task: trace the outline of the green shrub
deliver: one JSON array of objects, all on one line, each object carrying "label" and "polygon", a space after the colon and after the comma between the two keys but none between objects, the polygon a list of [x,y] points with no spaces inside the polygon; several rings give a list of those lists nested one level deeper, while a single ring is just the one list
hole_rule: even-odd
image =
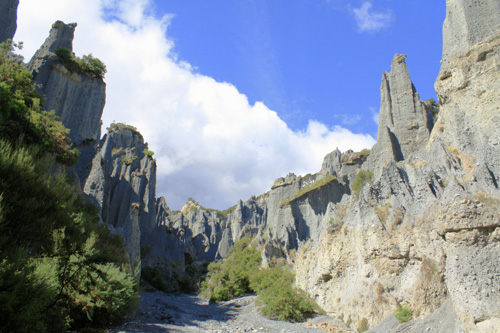
[{"label": "green shrub", "polygon": [[142,137],[142,136],[135,126],[130,125],[123,123],[112,123],[107,129],[108,132],[115,132],[121,130],[129,130],[138,135]]},{"label": "green shrub", "polygon": [[371,181],[372,175],[373,177],[373,172],[364,170],[360,170],[357,174],[357,175],[354,181],[351,186],[351,188],[353,192],[356,196],[358,199],[361,190],[364,186],[366,184]]},{"label": "green shrub", "polygon": [[231,299],[239,296],[244,293],[251,293],[255,292],[259,295],[257,303],[262,314],[271,318],[286,321],[302,321],[313,313],[321,310],[303,291],[293,288],[294,276],[289,270],[281,267],[273,267],[259,270],[260,258],[259,252],[248,245],[250,241],[247,237],[235,244],[225,262],[213,262],[208,267],[207,279],[202,284],[202,293],[209,297],[211,302],[217,302]]},{"label": "green shrub", "polygon": [[41,151],[54,154],[58,162],[65,165],[74,165],[78,159],[79,151],[71,148],[70,139],[66,136],[69,132],[59,120],[54,111],[42,111],[43,103],[41,95],[37,93],[33,84],[31,74],[25,69],[23,65],[9,60],[8,53],[13,50],[13,43],[0,43],[0,137],[6,139],[13,145],[24,144],[32,144],[38,146]]},{"label": "green shrub", "polygon": [[308,296],[302,290],[293,288],[291,284],[285,283],[281,280],[277,280],[266,288],[262,290],[256,302],[259,307],[259,311],[265,316],[274,319],[285,321],[303,321],[308,317],[315,313],[314,304],[309,300]]},{"label": "green shrub", "polygon": [[283,284],[292,285],[294,281],[295,277],[289,270],[279,267],[270,267],[272,268],[261,269],[255,272],[251,276],[251,280],[250,285],[251,289],[257,293],[261,293],[263,290],[267,289],[273,285],[277,281]]},{"label": "green shrub", "polygon": [[145,148],[143,151],[143,153],[147,156],[152,159],[154,154],[154,152]]},{"label": "green shrub", "polygon": [[56,161],[70,165],[77,158],[70,148],[67,132],[53,112],[41,111],[43,102],[35,90],[29,73],[19,64],[9,61],[7,54],[12,44],[3,44],[0,48],[0,303],[3,308],[0,312],[1,332],[59,332],[108,325],[122,319],[125,314],[135,307],[138,299],[137,287],[121,237],[109,233],[105,226],[99,224],[98,208],[91,203],[83,201],[73,189],[73,185],[66,175],[49,172]]},{"label": "green shrub", "polygon": [[402,323],[407,322],[412,316],[412,311],[408,303],[402,303],[404,304],[399,304],[397,309],[394,315],[399,322]]},{"label": "green shrub", "polygon": [[423,102],[427,105],[431,105],[429,106],[436,105],[436,103],[434,99],[432,98],[426,100]]},{"label": "green shrub", "polygon": [[360,151],[359,154],[361,156],[365,157],[365,158],[369,156],[371,152],[371,150],[369,149],[364,149]]},{"label": "green shrub", "polygon": [[163,275],[157,268],[151,267],[144,267],[141,272],[141,278],[143,279],[148,283],[157,289],[165,292],[169,292],[168,284],[166,280],[164,279]]},{"label": "green shrub", "polygon": [[202,284],[202,293],[209,297],[211,302],[216,302],[225,301],[239,296],[245,293],[251,293],[250,282],[250,275],[258,270],[261,260],[260,253],[256,248],[249,246],[250,238],[243,238],[235,243],[229,253],[227,258],[223,263],[219,262],[213,262],[208,267],[208,272],[206,280]]},{"label": "green shrub", "polygon": [[58,48],[55,52],[61,62],[70,72],[74,72],[88,76],[102,79],[107,71],[105,64],[98,58],[94,58],[92,54],[85,55],[81,58],[75,57],[71,50],[64,48]]},{"label": "green shrub", "polygon": [[[0,260],[2,268],[0,275],[0,299],[9,306],[4,308],[0,317],[6,331],[25,326],[27,331],[62,331],[69,328],[74,329],[92,326],[107,325],[120,319],[135,306],[138,297],[135,278],[129,274],[130,268],[121,238],[109,234],[105,227],[100,225],[96,207],[81,200],[71,189],[64,176],[47,176],[50,159],[43,161],[35,159],[38,149],[13,148],[5,142],[0,142],[0,190],[2,194],[0,202]],[[26,315],[35,321],[25,320]]]},{"label": "green shrub", "polygon": [[120,159],[121,163],[124,164],[129,165],[133,163],[134,161],[138,159],[139,158],[135,155],[122,155]]}]

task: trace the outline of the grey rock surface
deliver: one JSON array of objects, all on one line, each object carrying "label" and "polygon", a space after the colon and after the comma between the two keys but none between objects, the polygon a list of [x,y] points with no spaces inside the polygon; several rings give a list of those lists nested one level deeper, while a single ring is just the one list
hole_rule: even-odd
[{"label": "grey rock surface", "polygon": [[17,28],[17,8],[19,4],[19,0],[3,0],[0,4],[0,43],[4,42],[8,39],[13,39]]},{"label": "grey rock surface", "polygon": [[148,148],[139,132],[126,128],[112,128],[104,137],[101,142],[100,148],[93,160],[91,172],[85,183],[84,192],[100,209],[103,221],[115,232],[119,233],[124,237],[131,264],[134,269],[141,269],[141,243],[153,232],[156,225],[156,162],[143,151]]},{"label": "grey rock surface", "polygon": [[[135,332],[214,332],[225,333],[248,332],[288,332],[292,333],[309,332],[322,332],[320,328],[313,327],[313,322],[323,323],[333,319],[325,316],[314,319],[307,323],[290,323],[266,318],[259,313],[255,302],[256,296],[246,296],[225,302],[210,304],[205,300],[195,295],[169,295],[159,292],[142,292],[141,297],[141,305],[138,316],[133,320],[109,331],[110,333]],[[353,332],[349,330],[339,330],[335,332]]]},{"label": "grey rock surface", "polygon": [[443,27],[443,53],[442,62],[444,66],[450,61],[453,56],[466,52],[469,47],[484,40],[491,35],[498,34],[500,30],[500,2],[496,0],[447,0],[446,18]]},{"label": "grey rock surface", "polygon": [[[156,267],[169,277],[184,273],[189,265],[225,258],[234,242],[249,235],[261,249],[264,265],[289,264],[296,269],[296,285],[304,290],[333,317],[340,318],[352,327],[371,326],[374,331],[415,332],[427,331],[494,332],[500,321],[500,165],[500,37],[498,0],[448,0],[444,28],[443,65],[435,85],[440,107],[423,104],[411,81],[404,55],[395,55],[391,65],[391,72],[383,74],[378,140],[371,152],[334,151],[326,156],[318,174],[299,176],[292,174],[276,180],[267,193],[239,202],[225,213],[207,209],[190,200],[180,212],[172,212],[163,198],[156,199],[156,163],[145,152],[147,145],[140,134],[132,128],[114,128],[102,139],[97,154],[93,154],[99,135],[97,128],[104,104],[104,82],[68,72],[53,53],[58,46],[70,48],[75,26],[56,22],[47,41],[29,63],[42,92],[71,129],[74,141],[87,144],[86,163],[92,159],[92,168],[81,166],[77,171],[85,181],[84,191],[100,208],[103,221],[115,232],[123,235],[130,260],[136,271],[142,266]],[[398,304],[409,302],[413,312],[413,321],[399,325],[392,316]],[[193,330],[212,328],[225,318],[211,317],[205,326],[196,322],[200,317],[189,317]],[[353,185],[360,170],[373,172],[355,192]],[[184,330],[153,318],[156,323],[148,326]],[[94,120],[82,125],[79,115],[85,115]],[[67,116],[64,110],[76,109],[78,113]],[[199,300],[184,299],[196,308]],[[241,327],[223,326],[229,330]]]},{"label": "grey rock surface", "polygon": [[61,63],[55,53],[58,48],[65,48],[71,50],[76,24],[65,24],[58,20],[53,25],[49,36],[27,65],[28,70],[32,72],[36,88],[44,98],[46,110],[54,110],[66,128],[70,129],[69,136],[73,143],[78,145],[85,141],[92,140],[96,141],[100,139],[101,118],[105,103],[105,92],[106,86],[102,79],[71,72]]},{"label": "grey rock surface", "polygon": [[368,330],[367,333],[392,333],[415,332],[446,333],[463,333],[463,328],[454,310],[452,300],[447,300],[433,313],[424,319],[416,320],[406,323],[399,323],[394,315],[390,315],[373,328]]},{"label": "grey rock surface", "polygon": [[[372,150],[371,159],[377,159],[381,161],[388,161],[392,160],[396,162],[406,159],[411,154],[426,144],[433,126],[433,118],[430,112],[420,98],[410,78],[409,72],[405,61],[406,55],[402,55],[396,54],[391,65],[391,71],[388,73],[383,73],[381,87],[381,103],[379,115],[379,124],[377,141]],[[373,164],[382,164],[378,161],[374,161]]]}]

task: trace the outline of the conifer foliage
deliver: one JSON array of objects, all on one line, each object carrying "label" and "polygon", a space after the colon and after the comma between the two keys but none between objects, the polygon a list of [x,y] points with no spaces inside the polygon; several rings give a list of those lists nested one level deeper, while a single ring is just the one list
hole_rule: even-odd
[{"label": "conifer foliage", "polygon": [[92,204],[83,200],[73,189],[65,174],[55,174],[48,172],[57,160],[62,166],[75,164],[78,156],[77,151],[71,148],[68,132],[54,113],[41,110],[43,103],[33,86],[30,75],[21,64],[8,59],[13,44],[7,43],[0,46],[0,303],[2,307],[0,314],[0,332],[61,332],[66,330],[109,325],[119,320],[134,308],[138,299],[136,280],[132,273],[121,238],[110,234],[107,228],[99,223],[97,208]]}]

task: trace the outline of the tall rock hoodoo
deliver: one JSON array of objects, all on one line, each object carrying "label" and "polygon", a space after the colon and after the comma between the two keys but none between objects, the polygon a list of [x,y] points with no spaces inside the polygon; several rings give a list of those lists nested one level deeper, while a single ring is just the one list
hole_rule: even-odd
[{"label": "tall rock hoodoo", "polygon": [[392,62],[390,73],[384,73],[382,77],[381,89],[381,103],[379,117],[378,139],[376,144],[373,148],[372,158],[378,158],[385,161],[393,161],[397,162],[405,159],[409,155],[426,144],[433,126],[433,119],[431,113],[426,105],[421,101],[417,92],[411,81],[408,69],[405,61],[406,55],[400,55],[396,54]]},{"label": "tall rock hoodoo", "polygon": [[103,221],[113,230],[123,236],[132,266],[140,270],[141,258],[141,241],[154,227],[156,223],[156,164],[144,141],[142,136],[135,128],[121,124],[115,124],[110,127],[107,135],[102,139],[100,148],[93,160],[92,169],[84,187],[84,191],[97,205],[100,209]]},{"label": "tall rock hoodoo", "polygon": [[17,28],[17,8],[19,4],[19,0],[5,0],[0,3],[0,43],[4,42],[8,39],[12,39],[13,38]]},{"label": "tall rock hoodoo", "polygon": [[73,143],[79,144],[86,140],[100,140],[101,118],[105,102],[105,84],[102,78],[93,77],[83,74],[72,72],[63,65],[55,53],[58,49],[63,48],[72,51],[72,44],[76,24],[65,24],[58,20],[53,25],[49,36],[41,47],[32,58],[28,64],[28,69],[32,71],[37,88],[44,97],[46,110],[55,110],[63,123],[71,131],[69,135]]},{"label": "tall rock hoodoo", "polygon": [[53,25],[49,36],[27,65],[28,69],[32,72],[37,90],[43,95],[45,103],[44,110],[54,110],[66,128],[70,129],[69,137],[81,152],[80,160],[76,168],[82,187],[90,169],[91,161],[96,152],[97,144],[100,138],[101,119],[105,103],[105,92],[106,86],[102,78],[89,75],[85,73],[72,71],[66,67],[55,53],[59,49],[67,49],[72,54],[72,45],[76,24],[66,24],[58,20]]}]

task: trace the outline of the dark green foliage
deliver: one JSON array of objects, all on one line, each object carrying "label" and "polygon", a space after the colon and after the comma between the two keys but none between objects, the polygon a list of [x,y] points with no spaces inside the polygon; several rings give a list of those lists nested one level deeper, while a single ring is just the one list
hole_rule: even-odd
[{"label": "dark green foliage", "polygon": [[252,274],[250,286],[256,293],[260,293],[264,290],[270,288],[275,282],[279,281],[280,284],[292,285],[294,281],[295,277],[289,270],[279,267],[273,267],[265,269],[261,269]]},{"label": "dark green foliage", "polygon": [[353,183],[352,182],[351,188],[356,197],[359,197],[360,192],[364,185],[371,181],[372,175],[373,177],[373,172],[364,170],[360,170],[357,174],[356,178]]},{"label": "dark green foliage", "polygon": [[9,60],[8,53],[13,50],[12,43],[0,44],[0,138],[4,138],[12,144],[19,144],[21,139],[23,144],[36,144],[42,152],[54,153],[58,162],[65,165],[74,165],[78,158],[79,151],[71,148],[70,139],[66,136],[69,132],[58,119],[54,112],[42,111],[43,102],[33,86],[31,74],[25,69],[23,65]]},{"label": "dark green foliage", "polygon": [[157,289],[165,292],[169,292],[170,290],[168,284],[161,271],[160,272],[157,268],[151,267],[144,267],[142,270],[141,274],[141,278],[143,279],[152,286]]},{"label": "dark green foliage", "polygon": [[271,318],[286,321],[302,321],[315,312],[320,311],[319,307],[304,294],[301,290],[293,288],[294,276],[288,269],[277,267],[259,269],[261,257],[258,250],[249,246],[250,239],[244,238],[235,244],[228,257],[224,262],[211,263],[208,268],[207,278],[202,284],[202,292],[210,297],[210,302],[217,302],[231,299],[246,293],[252,293],[256,292],[259,296],[257,302],[263,315]]},{"label": "dark green foliage", "polygon": [[399,322],[402,323],[407,322],[412,316],[412,311],[408,303],[402,303],[404,304],[399,304],[397,309],[394,315]]},{"label": "dark green foliage", "polygon": [[74,72],[88,76],[102,79],[107,71],[105,64],[98,58],[94,58],[92,54],[85,55],[81,58],[75,57],[71,50],[64,48],[58,48],[55,52],[61,62],[70,72]]},{"label": "dark green foliage", "polygon": [[302,290],[293,288],[291,284],[284,283],[280,280],[278,280],[262,291],[257,300],[257,305],[259,305],[259,311],[265,316],[274,319],[285,321],[303,321],[315,313],[315,309],[313,304]]},{"label": "dark green foliage", "polygon": [[[91,325],[106,325],[119,319],[135,305],[137,298],[135,278],[128,274],[129,268],[121,239],[109,233],[105,227],[99,225],[96,210],[90,203],[84,203],[73,191],[63,176],[47,177],[48,158],[44,161],[35,158],[38,150],[22,148],[13,149],[8,143],[1,141],[0,146],[0,235],[0,258],[2,268],[0,272],[0,299],[10,306],[3,309],[0,321],[8,327],[23,324],[35,331],[60,331],[70,327],[75,328]],[[33,313],[36,321],[30,323],[23,318]]]},{"label": "dark green foliage", "polygon": [[208,267],[208,272],[206,280],[202,284],[202,288],[206,293],[210,294],[210,302],[218,302],[228,300],[239,296],[245,293],[251,293],[250,284],[250,274],[257,271],[261,261],[260,253],[255,247],[249,247],[250,239],[244,237],[234,245],[224,263],[216,262],[211,263]]},{"label": "dark green foliage", "polygon": [[62,174],[49,174],[50,170],[56,160],[65,164],[73,164],[77,156],[69,147],[68,132],[52,112],[40,112],[42,103],[31,84],[31,78],[25,69],[8,60],[6,54],[11,45],[3,45],[0,49],[0,235],[0,314],[0,332],[61,332],[66,330],[108,325],[119,320],[136,305],[138,297],[135,278],[131,274],[128,260],[121,237],[110,234],[106,227],[99,224],[98,210],[93,204],[83,201],[73,190],[68,177]]}]

